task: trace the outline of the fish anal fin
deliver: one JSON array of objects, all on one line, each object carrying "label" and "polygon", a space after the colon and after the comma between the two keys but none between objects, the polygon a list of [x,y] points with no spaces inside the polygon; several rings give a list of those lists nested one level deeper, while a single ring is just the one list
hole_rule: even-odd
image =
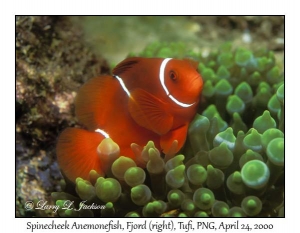
[{"label": "fish anal fin", "polygon": [[68,179],[75,183],[76,178],[80,177],[84,179],[89,180],[89,173],[92,169],[96,171],[100,174],[103,174],[101,167],[101,162],[97,154],[97,147],[102,140],[103,140],[104,136],[98,133],[76,128],[66,128],[60,135],[56,147],[57,157],[58,163],[61,169]]},{"label": "fish anal fin", "polygon": [[182,148],[186,140],[188,127],[188,124],[185,124],[185,125],[170,131],[166,134],[161,136],[160,143],[162,149],[164,153],[168,153],[171,148],[173,141],[176,140],[178,141],[177,152]]},{"label": "fish anal fin", "polygon": [[132,117],[139,125],[152,131],[160,135],[167,133],[171,128],[173,124],[173,116],[167,112],[166,105],[159,99],[153,95],[141,89],[136,89],[131,92],[131,96],[129,99],[129,111]]},{"label": "fish anal fin", "polygon": [[119,63],[112,71],[113,75],[117,75],[117,76],[121,75],[121,74],[134,66],[138,63],[141,58],[137,57],[131,57],[129,58],[128,58]]}]

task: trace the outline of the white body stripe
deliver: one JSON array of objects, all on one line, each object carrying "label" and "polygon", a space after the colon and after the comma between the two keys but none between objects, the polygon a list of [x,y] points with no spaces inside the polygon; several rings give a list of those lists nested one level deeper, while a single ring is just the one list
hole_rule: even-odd
[{"label": "white body stripe", "polygon": [[127,94],[129,96],[130,96],[130,92],[129,91],[126,87],[123,81],[119,76],[115,75],[114,74],[115,79],[116,77],[117,79],[121,85],[123,89]]},{"label": "white body stripe", "polygon": [[183,103],[179,101],[174,97],[171,95],[170,94],[170,93],[164,82],[165,76],[164,74],[165,68],[167,64],[172,58],[168,58],[164,59],[160,67],[159,76],[160,81],[161,85],[169,98],[175,103],[180,106],[183,107],[189,107],[195,104],[196,103],[189,104]]},{"label": "white body stripe", "polygon": [[105,130],[100,129],[96,129],[95,132],[102,134],[105,138],[109,138],[109,134],[104,131]]}]

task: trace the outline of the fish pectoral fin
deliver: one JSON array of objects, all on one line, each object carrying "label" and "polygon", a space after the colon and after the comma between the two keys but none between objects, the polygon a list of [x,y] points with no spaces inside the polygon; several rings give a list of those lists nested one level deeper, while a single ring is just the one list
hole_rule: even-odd
[{"label": "fish pectoral fin", "polygon": [[167,108],[166,104],[159,99],[153,95],[141,89],[136,89],[131,92],[131,96],[129,99],[129,111],[132,117],[136,122],[138,124],[143,127],[148,129],[160,135],[166,134],[171,128],[173,124],[173,116],[167,112]]},{"label": "fish pectoral fin", "polygon": [[89,180],[89,174],[90,170],[96,170],[99,174],[103,174],[101,167],[102,165],[99,157],[97,153],[97,148],[100,143],[104,138],[104,136],[98,133],[76,128],[66,128],[60,135],[56,146],[57,158],[60,167],[64,174],[73,182],[75,182],[76,178],[80,177],[84,179]]},{"label": "fish pectoral fin", "polygon": [[182,148],[185,142],[187,136],[188,124],[185,124],[185,125],[170,131],[166,134],[161,136],[160,143],[162,149],[165,154],[169,152],[171,148],[172,144],[174,140],[177,140],[178,142],[177,152]]}]

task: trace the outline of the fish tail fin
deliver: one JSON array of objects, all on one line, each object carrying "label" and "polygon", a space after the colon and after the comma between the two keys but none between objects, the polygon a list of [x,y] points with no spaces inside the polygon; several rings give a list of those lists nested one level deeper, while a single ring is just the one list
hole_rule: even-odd
[{"label": "fish tail fin", "polygon": [[73,182],[75,182],[76,178],[80,177],[84,179],[89,180],[89,174],[91,170],[96,170],[99,174],[103,174],[101,167],[101,161],[97,153],[97,148],[100,143],[105,137],[98,133],[76,128],[66,128],[61,134],[58,139],[58,142],[56,148],[58,163],[65,176]]}]

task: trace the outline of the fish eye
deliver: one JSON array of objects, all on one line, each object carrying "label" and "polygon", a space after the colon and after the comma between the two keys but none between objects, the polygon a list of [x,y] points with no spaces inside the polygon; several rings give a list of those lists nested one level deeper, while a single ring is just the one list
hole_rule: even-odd
[{"label": "fish eye", "polygon": [[177,76],[176,72],[172,70],[169,72],[169,76],[172,81],[176,81],[178,77]]}]

